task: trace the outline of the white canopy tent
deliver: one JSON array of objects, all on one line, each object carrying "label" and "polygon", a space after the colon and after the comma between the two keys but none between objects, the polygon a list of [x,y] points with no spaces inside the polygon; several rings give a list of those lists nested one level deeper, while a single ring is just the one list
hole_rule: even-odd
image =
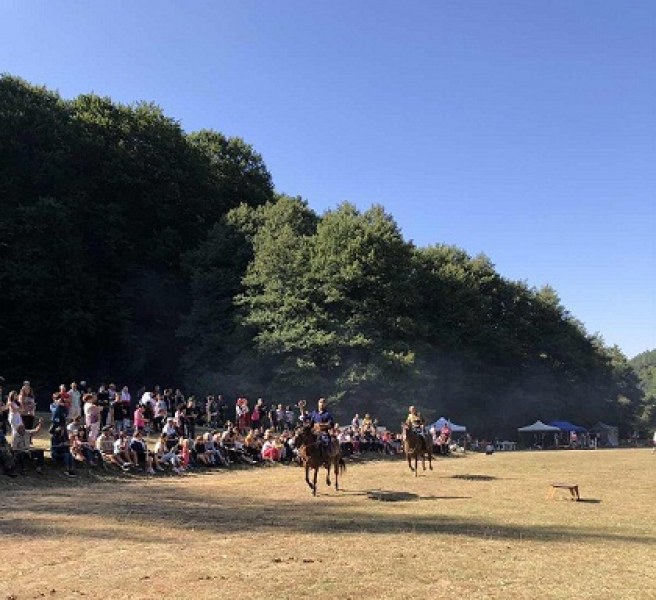
[{"label": "white canopy tent", "polygon": [[427,426],[429,430],[433,428],[438,431],[446,425],[451,429],[452,433],[464,433],[467,431],[466,426],[458,425],[443,417],[441,417],[436,421]]},{"label": "white canopy tent", "polygon": [[536,422],[530,425],[524,427],[518,428],[518,432],[527,433],[539,433],[558,432],[561,430],[557,427],[548,425],[539,420],[536,421]]}]

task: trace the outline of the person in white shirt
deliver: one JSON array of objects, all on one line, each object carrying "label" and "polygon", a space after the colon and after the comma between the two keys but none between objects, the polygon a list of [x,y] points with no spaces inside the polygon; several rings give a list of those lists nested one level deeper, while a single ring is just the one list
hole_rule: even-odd
[{"label": "person in white shirt", "polygon": [[181,459],[173,449],[169,449],[167,445],[167,437],[165,433],[162,433],[155,446],[154,457],[156,465],[163,464],[171,464],[175,473],[182,474]]},{"label": "person in white shirt", "polygon": [[70,397],[71,402],[71,406],[69,410],[68,418],[73,420],[82,414],[81,397],[81,393],[78,387],[76,382],[72,382],[68,393]]}]

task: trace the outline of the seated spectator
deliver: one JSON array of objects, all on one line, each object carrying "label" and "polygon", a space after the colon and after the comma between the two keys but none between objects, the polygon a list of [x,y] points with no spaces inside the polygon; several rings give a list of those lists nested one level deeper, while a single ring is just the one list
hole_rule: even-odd
[{"label": "seated spectator", "polygon": [[34,429],[26,429],[24,424],[19,425],[18,429],[13,434],[11,446],[14,458],[22,474],[25,474],[27,465],[31,463],[35,463],[35,469],[37,473],[41,473],[45,462],[43,449],[32,448],[32,436],[40,431],[43,421],[41,418]]},{"label": "seated spectator", "polygon": [[69,434],[70,447],[70,451],[74,459],[75,460],[82,463],[85,462],[89,463],[91,466],[95,466],[95,462],[88,446],[80,439],[78,434],[74,433],[75,434]]},{"label": "seated spectator", "polygon": [[209,431],[203,435],[203,440],[205,445],[206,451],[210,458],[210,464],[213,466],[222,465],[226,464],[222,460],[222,458],[218,449],[215,445],[213,436]]},{"label": "seated spectator", "polygon": [[138,466],[138,459],[136,453],[131,450],[128,438],[125,432],[120,432],[119,435],[114,442],[114,455],[120,463],[130,466]]},{"label": "seated spectator", "polygon": [[185,470],[191,467],[191,457],[190,444],[189,439],[184,438],[181,443],[180,448],[181,468]]},{"label": "seated spectator", "polygon": [[169,448],[166,434],[162,433],[157,443],[156,443],[154,452],[155,458],[158,464],[171,464],[174,472],[180,474],[184,471],[181,466],[181,460],[173,448]]},{"label": "seated spectator", "polygon": [[100,454],[103,466],[110,464],[114,464],[125,470],[129,469],[130,463],[123,460],[118,456],[114,454],[114,445],[115,441],[112,429],[111,427],[105,427],[96,441],[95,444],[96,449]]},{"label": "seated spectator", "polygon": [[191,450],[194,461],[197,465],[202,466],[211,466],[211,454],[207,452],[206,446],[202,435],[198,435],[195,439]]},{"label": "seated spectator", "polygon": [[169,450],[177,446],[179,441],[180,430],[176,427],[175,422],[173,417],[169,417],[166,422],[162,430],[162,434],[166,437],[166,445]]},{"label": "seated spectator", "polygon": [[[217,464],[220,464],[224,466],[229,466],[230,462],[226,452],[222,447],[221,442],[221,432],[215,431],[211,436],[211,447],[214,451]],[[208,445],[209,448],[209,442]]]},{"label": "seated spectator", "polygon": [[73,435],[77,435],[82,423],[81,417],[77,415],[73,420],[69,422],[67,426],[67,430],[69,437]]},{"label": "seated spectator", "polygon": [[259,437],[257,430],[251,429],[244,439],[244,449],[245,453],[249,456],[252,461],[259,462],[261,455],[262,442]]},{"label": "seated spectator", "polygon": [[280,461],[280,450],[277,445],[275,437],[272,432],[268,431],[265,434],[261,452],[262,458],[270,463],[274,463]]},{"label": "seated spectator", "polygon": [[70,477],[74,477],[77,475],[74,470],[74,461],[70,449],[70,443],[64,422],[55,426],[52,431],[51,438],[51,457],[54,462],[63,462],[65,469],[65,474]]},{"label": "seated spectator", "polygon": [[350,430],[345,428],[338,433],[337,438],[339,442],[340,446],[340,450],[343,456],[351,456],[353,453],[353,443],[352,445]]},{"label": "seated spectator", "polygon": [[[148,474],[153,474],[155,473],[152,456],[149,454],[146,441],[143,439],[143,435],[141,431],[137,429],[134,433],[129,445],[130,449],[136,456],[137,460],[136,462],[137,466],[143,465],[144,471]],[[136,416],[136,410],[135,412],[135,418]],[[136,423],[136,417],[135,419],[135,425]]]},{"label": "seated spectator", "polygon": [[14,457],[8,446],[5,434],[1,429],[0,431],[0,464],[2,467],[5,474],[10,477],[16,477]]}]

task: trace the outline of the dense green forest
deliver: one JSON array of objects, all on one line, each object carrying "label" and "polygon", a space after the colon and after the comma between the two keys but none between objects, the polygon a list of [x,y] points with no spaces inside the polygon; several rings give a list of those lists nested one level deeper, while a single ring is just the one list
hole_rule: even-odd
[{"label": "dense green forest", "polygon": [[329,396],[338,415],[367,410],[387,420],[397,419],[409,404],[418,404],[428,417],[448,416],[485,435],[511,431],[536,419],[563,418],[589,425],[598,419],[629,429],[648,426],[654,417],[636,373],[617,347],[606,347],[566,310],[552,287],[535,288],[499,276],[490,260],[443,244],[421,248],[404,239],[392,216],[378,205],[363,212],[346,203],[320,216],[303,199],[277,195],[262,157],[244,141],[210,130],[188,133],[154,104],[122,105],[90,93],[71,100],[8,75],[0,78],[0,338],[0,364],[8,381],[27,379],[45,387],[71,379],[185,386],[188,391],[261,396],[278,403]]},{"label": "dense green forest", "polygon": [[644,400],[641,406],[639,416],[639,423],[644,426],[656,429],[656,350],[651,350],[639,354],[629,361],[630,364],[637,374],[640,380],[640,386],[644,393]]}]

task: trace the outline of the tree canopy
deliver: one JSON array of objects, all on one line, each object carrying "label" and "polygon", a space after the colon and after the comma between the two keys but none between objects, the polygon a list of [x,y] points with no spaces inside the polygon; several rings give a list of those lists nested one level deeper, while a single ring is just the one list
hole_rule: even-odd
[{"label": "tree canopy", "polygon": [[[421,248],[404,239],[394,218],[378,205],[363,211],[347,203],[318,216],[304,199],[278,195],[262,158],[247,142],[209,130],[188,133],[153,103],[123,105],[88,93],[69,101],[52,92],[7,75],[0,78],[0,337],[0,362],[8,380],[27,378],[49,384],[72,378],[115,379],[136,383],[183,382],[196,393],[255,394],[285,403],[323,395],[331,398],[339,415],[365,410],[396,420],[411,403],[433,416],[447,415],[491,436],[535,419],[605,420],[633,428],[653,419],[653,360],[643,357],[630,364],[617,348],[607,348],[564,308],[555,289],[504,279],[485,255],[471,256],[457,247],[439,244]],[[645,374],[641,383],[634,369]]]}]

